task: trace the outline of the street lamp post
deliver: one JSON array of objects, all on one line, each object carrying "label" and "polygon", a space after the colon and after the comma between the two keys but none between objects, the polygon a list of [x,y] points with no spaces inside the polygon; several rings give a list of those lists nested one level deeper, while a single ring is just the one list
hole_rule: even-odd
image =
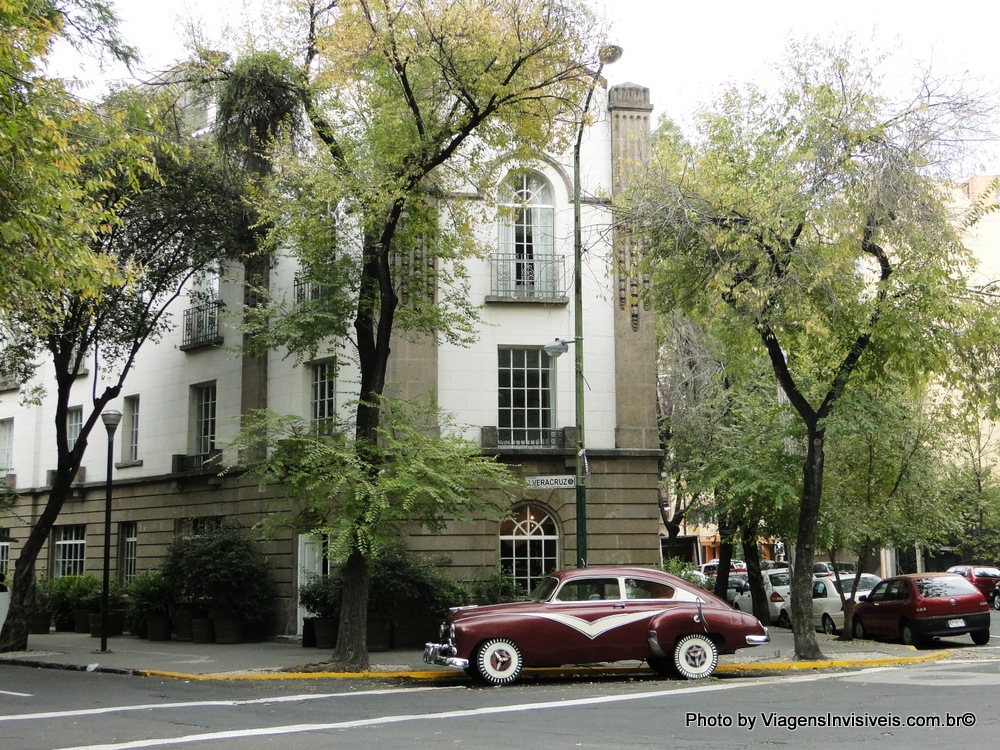
[{"label": "street lamp post", "polygon": [[122,418],[122,413],[115,410],[110,410],[102,413],[101,417],[107,431],[108,439],[104,528],[103,579],[101,605],[101,636],[100,653],[108,653],[107,643],[109,619],[110,559],[111,521],[112,499],[112,479],[114,450],[113,443],[115,432]]},{"label": "street lamp post", "polygon": [[[575,417],[578,444],[576,454],[575,479],[577,557],[577,567],[587,567],[587,528],[586,485],[587,467],[585,433],[585,400],[583,317],[581,192],[581,146],[589,108],[596,87],[600,81],[604,66],[616,62],[622,57],[623,49],[615,45],[606,45],[599,51],[599,64],[587,93],[579,122],[573,153],[574,265],[574,320],[575,368]],[[567,350],[566,342],[557,339],[555,343],[557,351],[551,350],[552,344],[545,346],[547,352],[557,355]]]}]

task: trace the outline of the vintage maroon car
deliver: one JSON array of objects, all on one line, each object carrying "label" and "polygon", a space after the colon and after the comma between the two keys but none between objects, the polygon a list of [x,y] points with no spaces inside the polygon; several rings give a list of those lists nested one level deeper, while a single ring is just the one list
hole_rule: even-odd
[{"label": "vintage maroon car", "polygon": [[496,686],[516,681],[524,667],[543,667],[643,659],[659,674],[678,674],[689,679],[708,677],[715,670],[719,655],[770,641],[767,629],[753,616],[733,610],[724,600],[680,578],[659,571],[635,567],[592,567],[555,572],[542,580],[526,602],[453,608],[441,628],[441,642],[426,644],[424,662],[461,668],[474,678]]}]

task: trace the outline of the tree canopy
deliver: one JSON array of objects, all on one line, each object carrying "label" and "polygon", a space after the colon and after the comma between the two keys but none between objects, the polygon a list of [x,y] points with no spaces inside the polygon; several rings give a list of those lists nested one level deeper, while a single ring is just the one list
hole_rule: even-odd
[{"label": "tree canopy", "polygon": [[[107,3],[96,0],[43,1],[26,3],[3,3],[0,10],[0,160],[0,308],[14,308],[31,300],[37,290],[72,289],[91,294],[114,272],[106,257],[94,254],[91,241],[116,223],[115,206],[90,202],[88,198],[124,178],[135,182],[141,175],[156,173],[147,138],[129,128],[126,114],[113,109],[98,111],[70,95],[65,81],[45,75],[44,64],[56,38],[62,36],[77,46],[96,48],[128,62],[135,54],[117,33],[117,22]],[[118,156],[114,171],[92,169],[96,164],[107,164],[112,149]],[[107,136],[95,142],[91,137],[99,130]]]},{"label": "tree canopy", "polygon": [[[279,299],[250,311],[251,348],[283,348],[298,356],[308,356],[330,339],[348,343],[360,376],[351,446],[370,481],[351,486],[354,537],[346,547],[344,603],[334,662],[354,670],[366,668],[367,556],[364,518],[381,503],[377,479],[387,459],[379,447],[383,398],[393,336],[441,337],[462,344],[475,336],[477,314],[466,293],[463,260],[477,255],[472,197],[488,196],[499,161],[557,153],[568,146],[603,42],[583,4],[534,0],[309,0],[288,5],[302,12],[286,39],[269,51],[261,38],[234,63],[206,49],[191,68],[191,78],[221,86],[220,133],[238,135],[249,158],[270,160],[273,178],[259,183],[259,203],[274,246],[296,258],[318,293],[304,304],[283,305]],[[294,131],[300,119],[305,131]]]},{"label": "tree canopy", "polygon": [[917,378],[950,371],[956,348],[978,311],[970,303],[968,272],[975,262],[960,238],[961,222],[952,209],[945,167],[985,122],[983,101],[947,91],[925,77],[908,101],[890,98],[882,87],[877,63],[849,45],[829,46],[811,43],[791,46],[779,89],[773,92],[749,85],[730,89],[698,119],[697,133],[687,141],[665,138],[646,181],[635,190],[624,210],[647,242],[651,302],[664,312],[678,309],[709,326],[717,336],[743,340],[769,360],[776,383],[804,428],[805,442],[792,599],[796,653],[807,660],[821,657],[810,618],[810,579],[822,498],[827,424],[853,379],[878,380],[888,369]]}]

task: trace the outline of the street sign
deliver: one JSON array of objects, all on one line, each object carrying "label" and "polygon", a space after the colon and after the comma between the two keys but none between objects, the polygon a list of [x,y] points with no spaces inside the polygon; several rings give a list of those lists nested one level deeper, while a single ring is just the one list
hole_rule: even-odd
[{"label": "street sign", "polygon": [[526,477],[525,481],[528,487],[535,489],[574,489],[576,486],[576,479],[575,475],[552,475],[548,476],[542,476]]}]

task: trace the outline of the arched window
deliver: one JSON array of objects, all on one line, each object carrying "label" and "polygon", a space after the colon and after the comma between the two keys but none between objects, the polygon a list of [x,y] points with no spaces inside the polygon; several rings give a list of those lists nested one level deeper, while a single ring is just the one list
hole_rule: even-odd
[{"label": "arched window", "polygon": [[501,523],[499,539],[500,569],[520,584],[529,593],[540,579],[558,567],[558,534],[556,522],[548,512],[536,505],[525,504],[515,509],[513,516]]},{"label": "arched window", "polygon": [[502,185],[500,196],[499,235],[500,267],[498,292],[525,296],[552,295],[557,281],[553,264],[554,242],[554,207],[553,192],[549,183],[541,174],[531,171],[520,171],[510,174]]}]

